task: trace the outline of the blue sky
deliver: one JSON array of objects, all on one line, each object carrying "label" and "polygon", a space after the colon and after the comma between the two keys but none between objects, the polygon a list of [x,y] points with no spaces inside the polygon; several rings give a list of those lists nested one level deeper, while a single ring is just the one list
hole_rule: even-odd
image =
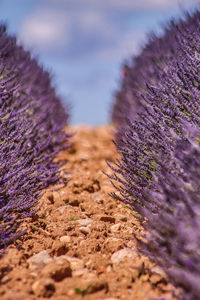
[{"label": "blue sky", "polygon": [[173,17],[181,16],[183,9],[193,9],[199,4],[199,0],[75,0],[0,0],[1,19],[7,23],[9,32],[17,35],[20,42],[36,56],[46,69],[50,71],[53,77],[53,81],[58,93],[65,103],[71,103],[71,124],[85,123],[93,126],[108,123],[114,93],[120,83],[120,66],[125,59],[138,52],[141,46],[145,41],[146,34],[152,30],[159,31],[162,25]]}]

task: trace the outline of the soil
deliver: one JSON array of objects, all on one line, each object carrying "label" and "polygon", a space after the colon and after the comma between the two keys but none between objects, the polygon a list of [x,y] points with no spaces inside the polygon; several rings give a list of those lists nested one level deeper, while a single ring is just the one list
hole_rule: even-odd
[{"label": "soil", "polygon": [[63,300],[72,299],[103,300],[132,299],[136,300],[155,299],[172,299],[172,286],[168,283],[165,275],[160,268],[152,264],[148,259],[137,252],[137,244],[132,233],[142,234],[143,230],[134,217],[133,213],[122,203],[112,199],[108,194],[115,190],[107,177],[102,171],[113,173],[104,160],[113,161],[117,156],[112,140],[112,129],[108,126],[93,128],[82,126],[69,128],[74,134],[72,147],[60,154],[60,158],[67,161],[65,166],[71,179],[67,185],[56,191],[48,190],[40,200],[45,202],[32,221],[28,219],[23,226],[28,227],[27,233],[19,240],[8,247],[6,253],[0,260],[0,299],[19,300],[49,299]]}]

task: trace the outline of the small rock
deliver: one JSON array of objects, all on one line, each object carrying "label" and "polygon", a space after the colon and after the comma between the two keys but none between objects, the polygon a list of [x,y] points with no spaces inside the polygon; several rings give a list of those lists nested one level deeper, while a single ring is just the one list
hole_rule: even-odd
[{"label": "small rock", "polygon": [[97,292],[103,290],[104,288],[106,293],[107,292],[109,287],[108,288],[108,284],[106,280],[94,280],[90,285],[88,288],[87,292],[88,294]]},{"label": "small rock", "polygon": [[65,196],[66,195],[66,191],[65,190],[61,190],[60,193],[61,196]]},{"label": "small rock", "polygon": [[106,272],[111,272],[112,270],[112,268],[109,264],[106,269]]},{"label": "small rock", "polygon": [[121,225],[122,224],[118,223],[114,225],[112,225],[110,229],[111,229],[111,232],[115,233],[119,231],[121,229]]},{"label": "small rock", "polygon": [[126,227],[126,230],[127,234],[133,234],[134,232],[134,231],[133,227]]},{"label": "small rock", "polygon": [[71,237],[66,235],[61,237],[60,236],[60,241],[63,243],[69,243],[71,241]]},{"label": "small rock", "polygon": [[86,235],[90,233],[91,232],[89,228],[87,227],[81,227],[79,228],[80,232],[81,232]]},{"label": "small rock", "polygon": [[35,272],[31,272],[30,274],[33,278],[37,278],[38,274]]},{"label": "small rock", "polygon": [[74,289],[70,289],[68,292],[68,296],[73,296],[75,293]]},{"label": "small rock", "polygon": [[156,274],[152,274],[154,275],[151,275],[150,280],[152,284],[157,284],[161,279],[160,275]]},{"label": "small rock", "polygon": [[49,277],[56,281],[57,282],[62,281],[64,278],[73,276],[72,275],[72,272],[69,261],[62,257],[46,265],[43,269],[41,273],[44,277]]},{"label": "small rock", "polygon": [[40,283],[40,281],[37,281],[33,283],[32,286],[32,290],[34,294],[38,295],[39,294],[39,290],[41,286]]},{"label": "small rock", "polygon": [[127,222],[127,217],[121,214],[116,214],[115,217],[119,220],[125,222]]},{"label": "small rock", "polygon": [[66,255],[62,255],[64,256],[57,257],[54,259],[60,259],[62,258],[67,259],[70,264],[70,266],[73,272],[75,270],[84,268],[84,264],[83,260],[79,259],[75,257],[73,257]]},{"label": "small rock", "polygon": [[115,218],[110,216],[102,216],[101,218],[100,216],[100,221],[108,222],[113,223],[115,223]]},{"label": "small rock", "polygon": [[75,270],[72,272],[72,276],[74,277],[78,277],[83,275],[88,272],[88,269],[86,268],[83,268]]},{"label": "small rock", "polygon": [[138,256],[136,251],[133,250],[129,248],[125,248],[123,249],[122,249],[116,252],[111,256],[111,260],[113,264],[117,264],[124,259],[135,258]]},{"label": "small rock", "polygon": [[80,226],[85,226],[85,227],[93,223],[94,222],[90,219],[89,218],[85,219],[81,219],[76,222],[78,222]]},{"label": "small rock", "polygon": [[140,278],[140,279],[142,282],[146,282],[149,281],[149,274],[143,274]]},{"label": "small rock", "polygon": [[153,267],[151,271],[154,273],[155,273],[161,276],[165,277],[165,274],[163,270],[159,267]]},{"label": "small rock", "polygon": [[65,255],[68,250],[68,248],[65,242],[62,242],[59,240],[56,241],[55,240],[52,246],[52,250],[51,252],[55,257],[55,255],[58,256]]},{"label": "small rock", "polygon": [[54,202],[59,202],[61,198],[60,193],[57,191],[53,191],[53,198]]},{"label": "small rock", "polygon": [[61,206],[56,209],[56,211],[59,211],[61,215],[62,215],[67,207],[66,208],[66,204],[65,206]]},{"label": "small rock", "polygon": [[86,160],[85,161],[89,159],[89,155],[86,153],[80,153],[78,157],[77,158],[82,160]]},{"label": "small rock", "polygon": [[130,248],[134,249],[135,247],[135,241],[133,240],[131,240],[127,242],[126,246],[129,248]]},{"label": "small rock", "polygon": [[102,194],[98,192],[96,192],[91,195],[92,200],[97,201],[101,199],[102,198]]},{"label": "small rock", "polygon": [[111,253],[115,253],[116,251],[120,251],[119,250],[124,248],[125,246],[124,242],[123,241],[123,240],[116,238],[112,237],[109,237],[105,240],[104,244],[104,248],[107,252]]},{"label": "small rock", "polygon": [[56,289],[55,286],[54,282],[53,280],[48,278],[49,279],[42,279],[39,281],[34,282],[32,286],[32,290],[35,295],[39,297],[41,296],[46,298],[50,298],[54,293]]},{"label": "small rock", "polygon": [[91,266],[92,264],[92,260],[90,259],[85,263],[87,264],[85,264],[87,268]]},{"label": "small rock", "polygon": [[45,265],[52,261],[52,258],[51,258],[46,250],[44,250],[34,255],[27,260],[28,261],[29,267],[30,270],[34,270],[38,268],[43,268],[44,266]]}]

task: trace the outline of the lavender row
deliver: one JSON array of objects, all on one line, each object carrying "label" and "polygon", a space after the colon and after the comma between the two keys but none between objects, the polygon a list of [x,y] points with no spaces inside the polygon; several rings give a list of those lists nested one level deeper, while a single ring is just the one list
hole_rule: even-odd
[{"label": "lavender row", "polygon": [[154,261],[163,267],[171,280],[175,285],[183,288],[184,299],[197,299],[199,292],[198,284],[200,277],[199,229],[200,231],[199,216],[200,207],[199,198],[199,158],[200,148],[199,144],[200,124],[200,40],[199,36],[200,28],[200,12],[198,11],[191,15],[187,14],[184,19],[171,22],[161,37],[152,36],[140,55],[124,67],[123,74],[124,78],[121,85],[121,90],[117,93],[113,111],[113,121],[117,124],[116,145],[121,157],[112,168],[114,170],[113,183],[119,193],[113,193],[112,196],[124,202],[139,214],[139,219],[149,232],[145,237],[147,243],[141,243],[143,251]]},{"label": "lavender row", "polygon": [[0,248],[4,248],[25,232],[19,229],[20,224],[24,218],[32,216],[35,212],[42,190],[60,181],[59,170],[60,163],[55,163],[54,159],[58,152],[68,146],[68,142],[69,134],[65,133],[64,128],[68,119],[68,114],[65,110],[52,85],[50,75],[43,68],[39,66],[36,59],[32,58],[29,52],[24,50],[22,46],[17,43],[16,38],[8,35],[5,27],[1,25],[0,28]]}]

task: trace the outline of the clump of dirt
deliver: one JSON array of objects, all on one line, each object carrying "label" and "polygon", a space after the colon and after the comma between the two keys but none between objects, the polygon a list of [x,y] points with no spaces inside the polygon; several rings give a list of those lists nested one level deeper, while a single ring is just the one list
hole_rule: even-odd
[{"label": "clump of dirt", "polygon": [[172,287],[168,283],[165,275],[160,268],[154,265],[146,258],[138,254],[136,241],[133,237],[133,232],[140,234],[144,231],[140,226],[130,210],[123,204],[112,199],[108,194],[114,190],[109,180],[103,172],[112,173],[104,160],[114,160],[117,155],[113,144],[111,128],[107,126],[94,129],[84,126],[70,128],[76,133],[73,137],[74,144],[71,148],[61,153],[60,157],[66,161],[66,168],[71,174],[71,179],[65,188],[55,191],[47,191],[41,200],[45,202],[33,220],[28,220],[24,225],[28,226],[27,234],[13,245],[9,246],[6,253],[0,260],[0,299],[21,300],[45,299],[49,298],[59,300],[74,299],[103,300],[132,299],[136,300],[155,299],[172,299]]}]

